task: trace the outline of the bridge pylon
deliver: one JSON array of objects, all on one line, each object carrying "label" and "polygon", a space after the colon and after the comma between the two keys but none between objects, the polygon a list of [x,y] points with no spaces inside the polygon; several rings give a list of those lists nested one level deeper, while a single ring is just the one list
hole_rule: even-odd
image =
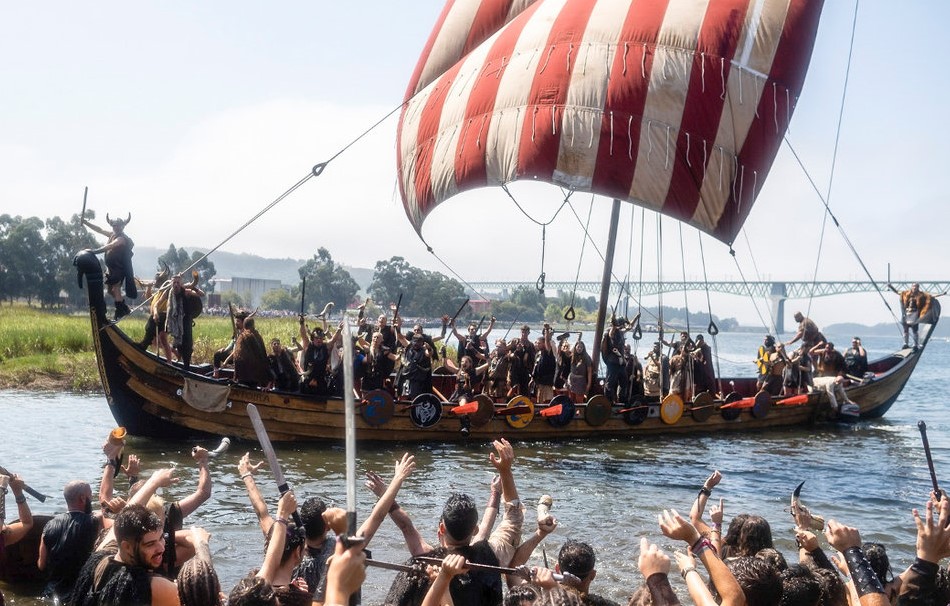
[{"label": "bridge pylon", "polygon": [[769,296],[772,303],[772,319],[774,328],[776,332],[776,338],[784,332],[784,318],[785,302],[788,297],[786,284],[781,282],[772,282]]}]

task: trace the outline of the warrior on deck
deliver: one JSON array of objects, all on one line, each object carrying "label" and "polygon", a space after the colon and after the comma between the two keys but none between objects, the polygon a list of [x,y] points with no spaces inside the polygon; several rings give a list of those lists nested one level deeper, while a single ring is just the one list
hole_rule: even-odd
[{"label": "warrior on deck", "polygon": [[129,306],[125,303],[122,291],[124,285],[125,294],[128,298],[135,299],[138,295],[135,283],[132,261],[134,243],[124,232],[124,228],[131,219],[130,213],[125,220],[119,219],[111,220],[107,213],[106,219],[113,231],[106,230],[83,218],[82,223],[92,230],[108,238],[107,244],[91,251],[94,254],[105,253],[104,258],[106,266],[105,283],[115,303],[115,321],[131,313]]},{"label": "warrior on deck", "polygon": [[814,321],[806,317],[800,312],[795,312],[794,317],[795,321],[799,323],[797,334],[790,340],[783,343],[786,346],[790,345],[801,339],[805,349],[809,350],[820,344],[825,343],[826,339]]},{"label": "warrior on deck", "polygon": [[902,323],[905,348],[909,347],[909,333],[913,331],[913,350],[916,351],[919,347],[919,321],[929,310],[932,297],[927,293],[920,290],[919,283],[913,283],[910,290],[898,291],[892,284],[887,284],[888,288],[900,296],[902,311]]}]

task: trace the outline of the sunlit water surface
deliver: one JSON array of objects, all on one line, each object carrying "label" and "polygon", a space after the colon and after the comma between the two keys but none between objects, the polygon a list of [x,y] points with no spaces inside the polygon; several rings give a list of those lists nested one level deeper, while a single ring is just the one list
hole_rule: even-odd
[{"label": "sunlit water surface", "polygon": [[[950,428],[942,397],[949,380],[950,343],[932,341],[901,397],[885,418],[852,426],[826,426],[759,433],[531,443],[516,443],[516,478],[522,499],[529,505],[545,492],[553,496],[560,528],[544,542],[550,558],[568,537],[594,544],[598,554],[596,591],[624,604],[640,580],[635,562],[642,535],[670,550],[675,546],[658,532],[657,513],[671,506],[686,514],[702,480],[714,469],[721,469],[725,479],[713,496],[724,498],[728,518],[739,512],[756,512],[770,520],[778,549],[794,557],[791,519],[786,510],[791,491],[801,480],[807,480],[803,497],[814,512],[860,527],[864,539],[886,542],[895,571],[912,562],[915,536],[910,510],[924,503],[931,484],[916,421],[926,419],[938,474],[950,479]],[[97,484],[103,459],[99,446],[114,424],[104,397],[53,393],[0,392],[0,463],[26,477],[32,486],[55,497],[42,504],[30,500],[34,513],[53,513],[65,510],[60,490],[69,479],[81,478]],[[398,499],[428,540],[434,541],[442,504],[451,491],[466,491],[484,504],[492,474],[488,443],[371,446],[358,451],[359,474],[372,469],[389,478],[394,460],[407,450],[416,455],[417,469],[405,483]],[[245,450],[260,452],[256,443],[237,443],[228,454],[212,462],[213,497],[185,523],[205,526],[212,534],[212,551],[223,586],[227,589],[263,559],[262,539],[235,465]],[[336,504],[345,504],[345,457],[342,445],[278,446],[282,464],[299,497],[320,495]],[[131,437],[127,451],[141,455],[146,470],[176,464],[182,481],[165,496],[176,500],[195,488],[196,472],[189,454],[191,444]],[[752,375],[752,358],[762,335],[721,334],[718,339],[723,375]],[[370,544],[376,559],[401,562],[408,556],[400,533],[388,520]],[[364,588],[364,604],[380,604],[395,573],[370,568]],[[897,338],[864,338],[872,359],[894,350]],[[9,604],[39,603],[23,589],[3,588]],[[358,512],[362,520],[375,498],[361,486],[358,492]],[[258,482],[273,505],[277,489],[265,470]],[[843,345],[852,335],[829,335]],[[14,516],[12,499],[8,500],[8,515]],[[540,549],[531,561],[540,564]]]}]

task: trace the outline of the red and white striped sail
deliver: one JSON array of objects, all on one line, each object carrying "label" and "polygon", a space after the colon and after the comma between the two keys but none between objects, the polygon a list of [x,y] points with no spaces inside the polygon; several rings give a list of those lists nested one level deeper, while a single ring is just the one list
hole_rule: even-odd
[{"label": "red and white striped sail", "polygon": [[527,178],[637,203],[688,223],[725,242],[732,242],[760,191],[786,130],[810,60],[823,0],[449,0],[423,53],[410,84],[398,131],[398,171],[405,209],[417,232],[436,205],[463,191]]}]

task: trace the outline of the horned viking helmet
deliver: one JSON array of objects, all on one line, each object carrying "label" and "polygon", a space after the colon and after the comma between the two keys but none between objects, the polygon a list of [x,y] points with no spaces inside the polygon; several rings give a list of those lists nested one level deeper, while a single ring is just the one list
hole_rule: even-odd
[{"label": "horned viking helmet", "polygon": [[123,228],[130,222],[131,218],[130,212],[125,220],[119,218],[113,220],[110,218],[108,212],[106,215],[106,221],[114,228]]}]

